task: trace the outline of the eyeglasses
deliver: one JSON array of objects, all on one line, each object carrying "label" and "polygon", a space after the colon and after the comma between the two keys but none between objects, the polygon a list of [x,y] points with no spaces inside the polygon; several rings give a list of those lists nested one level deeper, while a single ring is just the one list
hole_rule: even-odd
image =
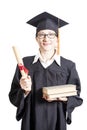
[{"label": "eyeglasses", "polygon": [[53,39],[58,35],[55,33],[47,33],[49,34],[39,33],[41,34],[37,34],[37,37],[40,39],[42,39],[46,37],[46,36],[51,39]]}]

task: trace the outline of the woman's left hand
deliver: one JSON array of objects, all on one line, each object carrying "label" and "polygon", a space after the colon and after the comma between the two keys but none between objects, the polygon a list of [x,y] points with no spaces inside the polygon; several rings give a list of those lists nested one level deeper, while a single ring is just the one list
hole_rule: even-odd
[{"label": "woman's left hand", "polygon": [[68,98],[66,97],[54,98],[52,98],[42,97],[49,102],[56,101],[64,101],[64,102],[68,100]]}]

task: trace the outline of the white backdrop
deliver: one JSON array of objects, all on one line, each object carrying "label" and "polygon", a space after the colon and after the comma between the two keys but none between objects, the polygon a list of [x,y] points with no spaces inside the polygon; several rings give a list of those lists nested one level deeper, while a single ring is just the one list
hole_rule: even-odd
[{"label": "white backdrop", "polygon": [[77,68],[81,81],[82,85],[82,89],[81,96],[82,97],[84,101],[83,105],[75,109],[72,116],[72,124],[67,126],[67,130],[82,130],[84,126],[85,128],[87,127],[86,123],[87,107],[87,86],[86,88],[87,72],[86,68],[87,66],[87,61],[86,57],[87,53],[87,48],[86,46],[87,42],[87,38],[86,34],[87,30],[87,18],[86,14],[87,10],[86,4],[86,0],[42,0],[44,1],[38,0],[7,0],[1,0],[0,3],[0,130],[20,130],[21,121],[17,122],[15,118],[16,110],[16,109],[9,101],[8,94],[10,90],[12,79],[15,71],[16,65],[17,63],[13,53],[12,47],[13,45],[17,45],[20,51],[22,57],[25,56],[29,55],[33,55],[37,53],[38,48],[37,44],[35,40],[35,33],[36,29],[25,23],[29,20],[29,19],[38,14],[44,11],[46,11],[55,15],[65,20],[70,23],[70,24],[60,29],[60,37],[61,51],[61,55],[76,62]]}]

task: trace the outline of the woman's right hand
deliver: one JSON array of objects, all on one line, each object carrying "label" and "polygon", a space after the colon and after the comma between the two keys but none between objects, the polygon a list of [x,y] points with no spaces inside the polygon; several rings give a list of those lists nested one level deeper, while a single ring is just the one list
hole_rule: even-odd
[{"label": "woman's right hand", "polygon": [[29,94],[29,93],[31,90],[32,83],[31,78],[32,77],[28,76],[26,77],[21,77],[20,81],[20,85],[23,90],[24,90],[26,95]]}]

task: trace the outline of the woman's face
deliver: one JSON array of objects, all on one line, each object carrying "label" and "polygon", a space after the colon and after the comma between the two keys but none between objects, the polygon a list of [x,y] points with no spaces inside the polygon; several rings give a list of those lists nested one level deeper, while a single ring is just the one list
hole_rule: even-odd
[{"label": "woman's face", "polygon": [[57,45],[58,41],[58,37],[57,37],[55,32],[52,30],[45,29],[47,30],[42,30],[38,32],[36,39],[39,45],[40,51],[51,51],[55,49]]}]

